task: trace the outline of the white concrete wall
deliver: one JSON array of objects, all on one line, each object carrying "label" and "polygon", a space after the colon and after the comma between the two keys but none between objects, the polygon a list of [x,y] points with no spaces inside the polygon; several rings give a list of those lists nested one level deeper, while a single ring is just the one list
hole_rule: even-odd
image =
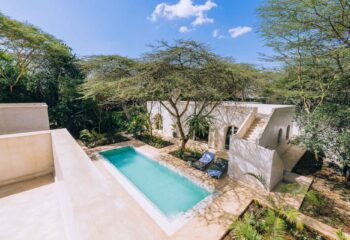
[{"label": "white concrete wall", "polygon": [[0,135],[0,185],[3,185],[31,178],[52,172],[53,168],[53,158],[51,140],[51,135],[49,131],[44,131],[40,132],[35,132],[14,134],[4,135]]},{"label": "white concrete wall", "polygon": [[[295,115],[295,106],[286,106],[288,107],[274,109],[266,126],[259,140],[259,145],[271,149],[277,149],[279,146],[279,150],[283,151],[281,147],[285,145],[288,140],[286,138],[286,133],[288,125],[290,125],[290,129],[289,140],[293,135],[293,122]],[[277,144],[278,136],[279,129],[282,129],[282,136],[280,146]]]},{"label": "white concrete wall", "polygon": [[21,103],[17,104],[0,104],[0,134],[7,134],[29,132],[38,131],[49,130],[49,123],[47,105],[44,103]]},{"label": "white concrete wall", "polygon": [[241,139],[238,138],[238,137],[232,136],[229,154],[229,162],[228,175],[233,178],[251,184],[259,185],[258,181],[253,177],[246,174],[249,173],[253,173],[262,177],[266,181],[266,185],[268,190],[272,190],[277,183],[282,180],[283,176],[283,161],[279,157],[276,151],[264,148],[251,142]]},{"label": "white concrete wall", "polygon": [[[239,129],[251,112],[256,111],[257,108],[245,107],[239,104],[237,105],[234,104],[228,105],[223,104],[218,106],[212,111],[211,116],[213,117],[209,135],[209,145],[214,148],[220,149],[224,149],[226,133],[229,126],[237,126]],[[163,127],[162,134],[165,136],[171,137],[174,130],[174,126],[176,125],[176,120],[167,110],[167,109],[158,102],[148,102],[147,107],[151,114],[152,120],[156,114],[161,114],[163,121]],[[187,125],[185,123],[188,118],[192,115],[195,110],[195,106],[194,103],[191,103],[182,118],[182,125],[186,134],[188,131]],[[186,103],[182,102],[179,106],[180,112],[184,109]],[[208,107],[204,112],[208,112],[212,107]],[[171,110],[173,110],[167,102],[166,105]],[[178,130],[176,135],[180,136],[179,135]],[[197,109],[201,108],[197,105]]]}]

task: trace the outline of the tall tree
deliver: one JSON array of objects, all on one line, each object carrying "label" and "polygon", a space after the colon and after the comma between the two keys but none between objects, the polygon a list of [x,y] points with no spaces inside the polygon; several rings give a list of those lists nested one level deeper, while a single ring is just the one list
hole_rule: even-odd
[{"label": "tall tree", "polygon": [[191,131],[186,131],[185,126],[187,119],[184,118],[188,113],[191,101],[196,102],[196,106],[195,117],[209,116],[219,103],[230,96],[229,92],[225,89],[219,83],[227,79],[227,66],[222,59],[217,56],[206,46],[200,43],[193,41],[179,40],[172,44],[163,41],[152,47],[151,51],[145,54],[143,63],[140,67],[137,75],[129,80],[127,84],[133,87],[133,95],[142,95],[150,100],[159,101],[162,106],[174,117],[181,141],[181,149],[185,149],[190,136]]},{"label": "tall tree", "polygon": [[[302,133],[298,140],[309,149],[317,154],[322,153],[330,160],[350,163],[348,148],[350,136],[350,129],[349,122],[343,118],[350,110],[349,106],[350,100],[350,61],[349,57],[350,51],[350,2],[346,0],[267,0],[263,6],[258,10],[262,21],[260,31],[267,41],[267,45],[273,48],[276,54],[271,60],[281,61],[283,69],[281,76],[275,84],[274,90],[299,106],[301,110],[298,117]],[[326,122],[336,122],[340,124],[325,124]]]},{"label": "tall tree", "polygon": [[[63,54],[70,55],[70,49],[61,42],[52,36],[31,25],[14,20],[0,13],[0,52],[5,52],[11,56],[11,59],[17,70],[15,78],[6,78],[10,93],[13,93],[15,87],[28,72],[33,72],[40,68],[47,60],[46,56],[49,54]],[[4,73],[2,73],[3,77]]]},{"label": "tall tree", "polygon": [[81,68],[86,75],[86,79],[79,89],[84,99],[91,99],[97,102],[99,112],[98,113],[99,124],[98,125],[98,131],[101,132],[101,124],[103,112],[117,106],[121,106],[128,120],[132,120],[130,114],[126,105],[130,98],[127,90],[120,86],[121,82],[124,78],[133,77],[136,73],[136,69],[137,61],[116,55],[112,55],[110,56],[94,56],[83,59],[80,63]]}]

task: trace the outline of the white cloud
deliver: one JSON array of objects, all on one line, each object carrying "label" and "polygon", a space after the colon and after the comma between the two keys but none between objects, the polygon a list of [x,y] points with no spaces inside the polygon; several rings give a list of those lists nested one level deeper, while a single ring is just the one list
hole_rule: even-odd
[{"label": "white cloud", "polygon": [[225,37],[221,34],[220,35],[220,30],[218,29],[214,29],[212,33],[212,36],[215,38],[220,39]]},{"label": "white cloud", "polygon": [[191,24],[195,26],[201,25],[207,23],[212,23],[215,21],[211,18],[207,18],[206,12],[207,12],[218,5],[210,0],[207,0],[204,4],[200,5],[194,5],[192,0],[179,0],[179,2],[173,5],[165,3],[161,3],[156,6],[153,12],[149,18],[152,21],[156,21],[159,17],[163,17],[169,20],[184,18],[188,18],[195,17]]},{"label": "white cloud", "polygon": [[246,26],[240,26],[238,27],[229,29],[228,31],[232,38],[237,38],[237,37],[247,33],[253,30],[251,29],[253,28]]},{"label": "white cloud", "polygon": [[190,29],[186,26],[182,26],[179,28],[179,32],[181,33],[185,33],[190,31]]}]

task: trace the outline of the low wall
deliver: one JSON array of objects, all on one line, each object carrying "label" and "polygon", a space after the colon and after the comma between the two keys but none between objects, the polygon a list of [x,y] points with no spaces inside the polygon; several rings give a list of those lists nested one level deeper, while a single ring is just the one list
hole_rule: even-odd
[{"label": "low wall", "polygon": [[51,135],[49,131],[42,131],[40,132],[21,133],[17,134],[0,135],[0,185],[4,185],[32,178],[52,172],[53,168],[53,161],[52,148]]},{"label": "low wall", "polygon": [[49,130],[48,111],[46,103],[20,103],[16,104],[0,104],[0,135],[3,134],[21,133],[28,132],[40,131]]},{"label": "low wall", "polygon": [[259,185],[258,181],[253,177],[246,174],[251,173],[262,177],[266,183],[268,190],[272,190],[283,178],[283,170],[284,166],[282,161],[276,151],[264,148],[256,144],[239,138],[234,135],[231,140],[231,144],[229,154],[229,162],[228,175],[238,180],[252,184]]},{"label": "low wall", "polygon": [[116,222],[121,220],[121,216],[118,214],[116,205],[118,201],[113,194],[105,178],[94,165],[90,159],[66,129],[51,130],[55,168],[55,182],[58,192],[58,198],[61,207],[61,211],[64,221],[67,238],[72,240],[89,239],[110,239],[121,234],[111,223]]}]

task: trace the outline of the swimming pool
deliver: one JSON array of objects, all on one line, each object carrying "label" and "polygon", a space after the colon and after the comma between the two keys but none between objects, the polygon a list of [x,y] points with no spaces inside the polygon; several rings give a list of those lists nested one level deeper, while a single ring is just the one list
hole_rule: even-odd
[{"label": "swimming pool", "polygon": [[157,208],[166,219],[168,226],[173,221],[177,219],[179,223],[177,218],[192,209],[211,194],[211,192],[195,183],[186,177],[181,175],[169,168],[160,164],[156,161],[135,150],[132,146],[129,146],[101,152],[99,153],[120,172],[133,186],[137,188],[138,192],[148,199],[151,204]]}]

